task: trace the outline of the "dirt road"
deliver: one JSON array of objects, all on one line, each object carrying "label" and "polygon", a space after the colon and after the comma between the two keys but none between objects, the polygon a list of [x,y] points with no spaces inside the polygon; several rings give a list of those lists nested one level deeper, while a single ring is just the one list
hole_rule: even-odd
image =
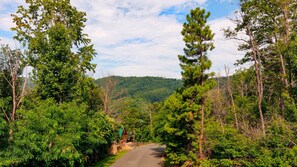
[{"label": "dirt road", "polygon": [[143,146],[137,147],[134,149],[130,151],[118,160],[117,161],[115,164],[111,165],[111,167],[161,167],[161,157],[163,150],[164,152],[165,147],[157,144],[149,144]]}]

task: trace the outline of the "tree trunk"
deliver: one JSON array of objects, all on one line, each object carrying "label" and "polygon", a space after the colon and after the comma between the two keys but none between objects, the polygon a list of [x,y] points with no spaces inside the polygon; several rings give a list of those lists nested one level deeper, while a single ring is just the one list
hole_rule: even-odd
[{"label": "tree trunk", "polygon": [[9,48],[6,56],[9,60],[8,63],[9,67],[10,79],[6,77],[5,73],[2,71],[4,79],[8,82],[11,88],[12,92],[11,97],[12,95],[12,108],[10,112],[10,114],[8,114],[8,112],[3,110],[4,113],[8,122],[9,122],[9,136],[8,140],[9,144],[12,144],[14,131],[13,130],[16,116],[16,112],[21,103],[22,99],[24,95],[26,86],[27,78],[27,64],[26,67],[26,75],[25,82],[24,80],[22,91],[21,89],[19,93],[17,90],[21,87],[21,83],[17,81],[19,80],[19,78],[18,74],[21,67],[20,62],[21,64],[20,59],[19,57],[21,53],[19,52],[14,53],[17,55],[13,55],[10,50]]},{"label": "tree trunk", "polygon": [[219,106],[219,120],[222,131],[224,134],[225,129],[224,128],[224,124],[222,116],[223,116],[223,110],[222,103],[220,97],[221,92],[220,89],[220,76],[219,74],[217,81],[217,94]]},{"label": "tree trunk", "polygon": [[104,92],[104,96],[103,101],[104,110],[105,114],[108,114],[108,105],[109,101],[108,98],[109,100],[107,93],[108,92]]},{"label": "tree trunk", "polygon": [[16,97],[15,82],[13,78],[12,80],[12,99],[13,105],[12,110],[10,116],[10,122],[9,137],[9,141],[10,145],[13,139],[13,126],[15,119],[16,108],[17,106]]},{"label": "tree trunk", "polygon": [[237,131],[238,129],[239,131],[239,126],[238,121],[237,114],[234,101],[232,89],[229,76],[229,68],[228,70],[226,66],[225,65],[225,69],[227,80],[227,86],[228,92],[230,96],[231,100],[232,110],[234,114],[235,122]]},{"label": "tree trunk", "polygon": [[248,24],[247,29],[251,44],[252,44],[252,54],[254,62],[254,66],[256,75],[257,91],[258,101],[258,108],[260,116],[261,125],[262,127],[262,131],[264,136],[266,135],[265,128],[265,123],[262,110],[263,92],[263,82],[261,68],[260,61],[261,63],[260,56],[260,55],[258,47],[254,37],[252,33],[249,25]]},{"label": "tree trunk", "polygon": [[204,108],[205,110],[205,100],[203,96],[201,104],[201,129],[200,133],[199,146],[199,156],[200,160],[203,160],[204,159],[203,146],[204,130],[204,121],[205,113]]},{"label": "tree trunk", "polygon": [[[283,16],[283,26],[285,31],[284,34],[283,38],[285,47],[288,47],[289,41],[290,32],[289,27],[288,9],[289,2],[284,1],[280,1],[281,3],[280,5]],[[284,87],[284,91],[282,92],[289,93],[288,90],[289,86],[287,78],[285,61],[284,56],[285,55],[281,52],[283,51],[278,51],[280,52],[279,57],[280,55],[281,73],[281,79],[283,83]],[[281,93],[280,96],[280,107],[282,115],[284,115],[285,111],[285,108],[284,101]],[[290,59],[289,56],[288,59]],[[290,69],[289,70],[290,72]],[[291,86],[291,83],[290,84]]]},{"label": "tree trunk", "polygon": [[152,136],[153,131],[153,127],[152,116],[152,112],[150,107],[149,109],[149,114],[150,128],[150,135]]},{"label": "tree trunk", "polygon": [[280,56],[281,69],[282,75],[281,74],[283,84],[284,84],[286,90],[288,86],[288,82],[286,76],[286,69],[284,60],[283,55],[281,52],[279,56]]},{"label": "tree trunk", "polygon": [[[204,157],[203,148],[204,131],[204,127],[205,111],[205,98],[203,94],[201,101],[201,128],[199,142],[199,159],[202,160],[203,160],[205,156]],[[203,68],[201,68],[201,72],[200,85],[203,86],[204,86],[204,80],[203,76],[204,72]],[[199,57],[201,65],[203,62],[203,50],[201,50],[200,53],[200,57]]]},{"label": "tree trunk", "polygon": [[[287,6],[288,8],[288,4],[284,3],[286,4],[282,5],[281,4],[282,8],[284,23],[285,33],[284,38],[284,42],[287,48],[289,44],[290,31],[289,24],[288,11]],[[286,69],[284,60],[283,56],[281,56],[282,62],[281,60],[282,66],[282,71],[284,79],[284,83],[286,87],[287,89],[289,85],[288,86],[288,81],[286,77]],[[290,61],[290,57],[288,56],[289,61]]]}]

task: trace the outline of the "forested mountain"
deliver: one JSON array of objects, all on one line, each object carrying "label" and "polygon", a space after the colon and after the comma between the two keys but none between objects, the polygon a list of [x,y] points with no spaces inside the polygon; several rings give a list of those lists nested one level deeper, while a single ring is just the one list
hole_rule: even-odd
[{"label": "forested mountain", "polygon": [[[134,141],[153,141],[166,145],[165,166],[174,167],[184,166],[191,167],[252,167],[297,166],[297,32],[297,1],[289,0],[240,0],[239,9],[232,20],[236,26],[224,30],[226,39],[236,40],[240,43],[238,49],[245,53],[245,57],[237,62],[239,66],[247,63],[252,66],[241,69],[230,75],[226,66],[226,77],[214,78],[215,74],[210,71],[212,63],[208,57],[208,52],[214,49],[214,35],[207,23],[210,13],[199,7],[192,9],[186,17],[182,32],[185,45],[183,55],[178,55],[183,80],[169,79],[158,77],[127,77],[111,76],[96,80],[85,74],[90,71],[95,71],[97,65],[91,63],[96,54],[90,39],[83,32],[87,20],[86,13],[72,6],[69,0],[58,1],[54,0],[35,1],[28,0],[26,6],[19,6],[18,11],[12,15],[15,25],[12,29],[16,34],[14,38],[23,45],[26,50],[12,49],[7,45],[0,45],[0,166],[91,166],[106,156],[112,142],[120,139],[118,129],[123,126],[134,135]],[[33,83],[21,76],[27,65],[33,67],[32,75]],[[241,39],[242,33],[247,35]]]},{"label": "forested mountain", "polygon": [[107,79],[112,79],[115,84],[115,91],[117,92],[121,92],[120,97],[126,96],[129,97],[137,99],[140,98],[145,100],[149,102],[159,102],[164,100],[168,97],[177,89],[181,87],[182,83],[182,81],[177,79],[171,79],[159,77],[129,77],[113,76],[109,76],[111,77],[100,78],[102,79],[97,79],[95,82],[100,86],[104,86],[105,83]]}]

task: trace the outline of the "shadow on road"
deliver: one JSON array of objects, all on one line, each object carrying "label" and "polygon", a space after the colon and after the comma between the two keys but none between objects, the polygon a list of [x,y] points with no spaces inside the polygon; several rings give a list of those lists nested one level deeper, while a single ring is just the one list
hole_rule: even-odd
[{"label": "shadow on road", "polygon": [[155,157],[160,158],[164,156],[165,146],[161,146],[157,148],[151,148],[151,150],[155,151],[150,155],[153,155]]}]

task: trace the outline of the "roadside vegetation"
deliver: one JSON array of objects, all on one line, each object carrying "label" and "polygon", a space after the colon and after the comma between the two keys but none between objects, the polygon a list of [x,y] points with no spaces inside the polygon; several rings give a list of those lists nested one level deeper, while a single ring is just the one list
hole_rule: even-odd
[{"label": "roadside vegetation", "polygon": [[227,39],[237,40],[240,44],[238,49],[245,52],[245,57],[235,63],[239,66],[248,63],[253,65],[248,68],[242,68],[230,76],[228,66],[225,70],[226,77],[214,77],[209,71],[211,63],[207,58],[207,52],[213,49],[213,34],[206,22],[210,14],[203,9],[198,8],[191,11],[188,16],[182,32],[185,44],[184,55],[179,56],[182,73],[183,86],[179,89],[165,101],[158,113],[158,124],[154,129],[161,142],[167,145],[166,154],[166,162],[172,166],[227,166],[297,166],[296,103],[296,73],[296,47],[296,1],[286,0],[241,0],[239,9],[231,19],[237,27],[224,30]]},{"label": "roadside vegetation", "polygon": [[[214,49],[213,39],[215,35],[207,24],[210,13],[201,8],[192,9],[187,16],[181,32],[185,43],[184,54],[178,55],[182,72],[182,80],[168,79],[152,77],[121,77],[111,76],[96,80],[85,74],[96,69],[96,65],[91,63],[96,53],[88,34],[83,34],[86,21],[86,13],[78,10],[67,0],[56,1],[50,0],[26,0],[27,6],[20,6],[12,16],[15,26],[11,28],[16,34],[14,38],[26,49],[13,49],[6,45],[0,46],[0,166],[95,166],[108,166],[122,156],[126,151],[119,152],[117,156],[108,156],[109,147],[113,141],[120,141],[119,129],[126,128],[130,140],[141,142],[158,142],[166,145],[165,163],[169,166],[221,166],[297,166],[297,110],[296,106],[297,96],[297,24],[297,2],[292,0],[240,0],[240,8],[231,19],[237,27],[224,30],[226,39],[237,40],[240,44],[238,49],[245,52],[245,57],[235,62],[238,66],[251,64],[250,68],[242,68],[231,75],[229,68],[225,67],[225,77],[220,77],[210,71],[211,63],[207,53]],[[32,74],[26,73],[28,66],[33,67]]]},{"label": "roadside vegetation", "polygon": [[95,167],[109,167],[114,163],[120,158],[128,152],[128,150],[124,150],[120,151],[117,155],[112,155],[105,158],[95,165]]}]

